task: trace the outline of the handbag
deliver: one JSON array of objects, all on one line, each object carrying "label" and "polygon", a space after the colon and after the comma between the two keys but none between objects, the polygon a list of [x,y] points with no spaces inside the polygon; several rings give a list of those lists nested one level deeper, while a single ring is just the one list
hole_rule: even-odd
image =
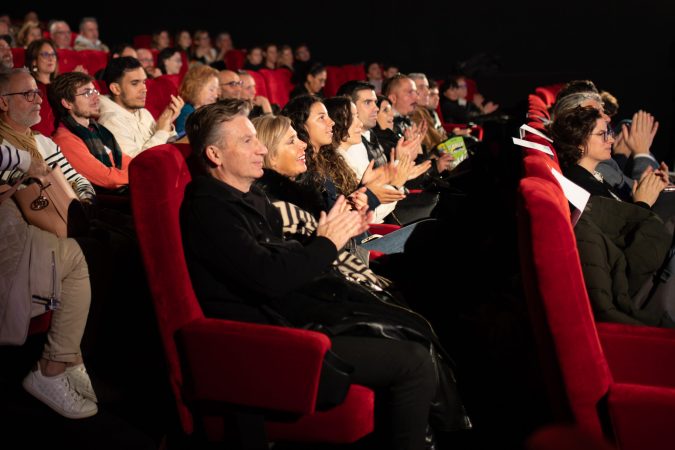
[{"label": "handbag", "polygon": [[71,202],[79,200],[73,189],[58,166],[50,171],[42,180],[31,179],[35,181],[22,189],[15,190],[13,197],[27,222],[30,224],[61,237],[68,237],[68,213]]}]

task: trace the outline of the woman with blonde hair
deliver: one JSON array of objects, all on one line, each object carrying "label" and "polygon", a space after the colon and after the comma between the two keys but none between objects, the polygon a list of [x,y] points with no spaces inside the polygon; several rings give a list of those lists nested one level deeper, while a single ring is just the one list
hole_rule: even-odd
[{"label": "woman with blonde hair", "polygon": [[179,92],[180,97],[184,99],[185,104],[175,122],[176,132],[180,134],[185,131],[185,124],[188,116],[194,111],[202,106],[211,104],[217,101],[219,93],[219,88],[218,71],[208,66],[198,64],[189,69],[180,85]]},{"label": "woman with blonde hair", "polygon": [[43,35],[42,30],[39,23],[35,21],[26,21],[22,26],[17,33],[17,45],[25,49],[34,41],[41,39]]}]

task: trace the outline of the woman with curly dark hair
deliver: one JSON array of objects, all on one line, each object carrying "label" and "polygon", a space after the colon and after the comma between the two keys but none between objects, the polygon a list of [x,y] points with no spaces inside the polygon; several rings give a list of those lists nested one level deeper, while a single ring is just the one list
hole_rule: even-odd
[{"label": "woman with curly dark hair", "polygon": [[580,106],[558,114],[548,129],[566,177],[592,194],[587,205],[574,228],[580,260],[589,297],[597,320],[604,321],[670,327],[675,327],[675,275],[675,251],[672,246],[673,236],[673,224],[665,224],[650,208],[667,183],[660,174],[650,171],[644,175],[635,189],[634,203],[621,201],[618,196],[595,169],[599,163],[611,157],[611,146],[614,141],[611,129],[605,117],[597,108]]},{"label": "woman with curly dark hair", "polygon": [[292,99],[283,109],[282,115],[289,117],[299,139],[307,144],[306,154],[307,172],[298,178],[300,182],[308,184],[323,194],[326,212],[330,209],[340,194],[350,198],[359,206],[365,205],[364,193],[367,197],[367,204],[370,210],[376,208],[380,203],[376,196],[365,186],[369,184],[381,183],[385,172],[375,174],[371,169],[361,182],[359,182],[345,160],[336,150],[333,144],[333,127],[335,123],[330,117],[322,100],[314,95],[304,95]]}]

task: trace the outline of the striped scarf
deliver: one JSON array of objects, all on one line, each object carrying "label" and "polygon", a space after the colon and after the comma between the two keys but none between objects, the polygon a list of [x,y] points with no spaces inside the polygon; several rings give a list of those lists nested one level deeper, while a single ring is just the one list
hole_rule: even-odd
[{"label": "striped scarf", "polygon": [[106,147],[111,150],[114,167],[120,169],[122,166],[122,155],[120,147],[111,132],[91,119],[89,127],[85,127],[80,124],[69,114],[61,119],[67,129],[84,141],[91,154],[103,164],[108,167],[112,167],[111,159],[106,151]]},{"label": "striped scarf", "polygon": [[[317,227],[317,221],[310,213],[300,208],[292,203],[281,201],[276,201],[272,203],[279,211],[282,218],[284,237],[303,241],[314,233]],[[385,279],[372,272],[363,261],[356,256],[345,250],[340,250],[337,258],[332,262],[336,269],[346,278],[351,281],[362,283],[369,283],[382,288],[386,288],[390,283]]]}]

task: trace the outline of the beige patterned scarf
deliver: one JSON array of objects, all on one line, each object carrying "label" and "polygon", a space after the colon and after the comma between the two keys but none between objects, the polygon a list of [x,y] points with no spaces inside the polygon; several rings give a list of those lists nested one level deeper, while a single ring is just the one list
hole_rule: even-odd
[{"label": "beige patterned scarf", "polygon": [[28,151],[31,155],[31,157],[39,161],[44,161],[43,157],[40,153],[37,147],[37,143],[34,136],[35,133],[30,129],[25,133],[18,132],[12,128],[0,117],[0,141],[5,140],[18,149]]}]

